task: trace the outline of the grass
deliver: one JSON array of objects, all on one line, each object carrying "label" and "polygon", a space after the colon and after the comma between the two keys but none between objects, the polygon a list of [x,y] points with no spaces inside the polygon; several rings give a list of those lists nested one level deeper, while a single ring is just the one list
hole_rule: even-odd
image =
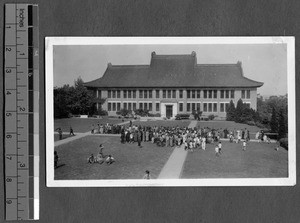
[{"label": "grass", "polygon": [[182,178],[256,178],[288,177],[288,153],[285,149],[280,147],[279,151],[275,151],[276,144],[272,144],[258,143],[254,142],[247,145],[247,150],[242,152],[241,144],[222,142],[222,153],[220,157],[216,157],[214,150],[215,144],[207,145],[207,149],[204,151],[200,149],[194,152],[188,154],[182,172]]},{"label": "grass", "polygon": [[[73,137],[68,134],[63,134],[62,137],[62,139],[67,139],[65,138]],[[59,141],[59,135],[58,134],[54,134],[54,141]]]},{"label": "grass", "polygon": [[[150,143],[142,143],[143,148],[139,148],[136,144],[120,144],[120,138],[115,136],[88,136],[54,148],[58,153],[59,159],[59,165],[64,164],[66,165],[60,167],[55,170],[55,180],[105,179],[142,179],[145,173],[145,170],[149,170],[151,174],[152,178],[157,178],[161,170],[171,154],[174,148],[162,148]],[[103,151],[104,155],[111,154],[117,161],[111,165],[101,164],[88,164],[87,159],[92,152],[95,156],[99,151],[99,144],[102,143],[105,148]]]},{"label": "grass", "polygon": [[70,128],[71,125],[75,133],[78,132],[82,133],[86,132],[91,131],[92,125],[94,124],[95,128],[99,122],[99,124],[104,124],[108,123],[113,124],[118,124],[122,122],[120,119],[113,119],[106,117],[105,117],[101,119],[93,118],[73,118],[55,119],[54,122],[54,130],[61,126],[62,130],[62,131],[69,132]]}]

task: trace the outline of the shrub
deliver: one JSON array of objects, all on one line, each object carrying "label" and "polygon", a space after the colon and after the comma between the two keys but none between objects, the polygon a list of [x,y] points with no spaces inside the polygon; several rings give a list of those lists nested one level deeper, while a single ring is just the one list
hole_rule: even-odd
[{"label": "shrub", "polygon": [[134,111],[135,115],[137,115],[143,117],[149,116],[149,111],[148,110],[138,109]]},{"label": "shrub", "polygon": [[208,116],[209,121],[210,120],[213,120],[216,116],[212,114]]},{"label": "shrub", "polygon": [[149,114],[148,116],[151,117],[161,117],[161,114],[159,113],[154,114],[150,113]]},{"label": "shrub", "polygon": [[286,149],[287,151],[288,149],[288,138],[281,138],[279,141],[280,146]]},{"label": "shrub", "polygon": [[257,124],[253,121],[248,121],[245,123],[251,126],[255,126]]}]

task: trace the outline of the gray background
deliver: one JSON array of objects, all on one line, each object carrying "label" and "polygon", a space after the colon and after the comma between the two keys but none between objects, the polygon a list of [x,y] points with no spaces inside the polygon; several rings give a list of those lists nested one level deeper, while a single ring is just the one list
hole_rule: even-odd
[{"label": "gray background", "polygon": [[[296,74],[298,74],[298,57],[300,30],[300,2],[295,0],[275,1],[241,1],[187,0],[183,1],[171,0],[154,1],[114,0],[109,1],[99,0],[69,1],[55,0],[9,1],[5,0],[0,2],[0,30],[3,30],[4,3],[12,2],[31,3],[39,3],[40,17],[40,55],[41,89],[44,87],[44,37],[49,36],[193,36],[276,36],[281,35],[296,36]],[[262,187],[168,188],[47,188],[45,170],[45,138],[42,136],[40,152],[40,222],[300,222],[300,186],[290,187]],[[0,221],[4,220],[4,202],[3,165],[0,165],[0,188]],[[44,118],[44,101],[42,101],[40,114],[41,120],[41,135],[45,135]],[[1,58],[3,56],[3,41],[4,33],[0,37]],[[3,112],[3,94],[0,98],[1,109]],[[1,74],[3,70],[3,59],[0,60]],[[0,126],[3,126],[3,117],[1,112]],[[0,81],[3,88],[3,75],[0,75]],[[296,75],[297,86],[299,86],[299,75]],[[39,95],[44,99],[44,93],[42,89]],[[0,164],[4,158],[0,155]],[[299,167],[296,178],[299,179]],[[0,139],[3,143],[3,137],[1,133]],[[297,130],[299,126],[297,118]],[[297,153],[297,161],[300,158]]]}]

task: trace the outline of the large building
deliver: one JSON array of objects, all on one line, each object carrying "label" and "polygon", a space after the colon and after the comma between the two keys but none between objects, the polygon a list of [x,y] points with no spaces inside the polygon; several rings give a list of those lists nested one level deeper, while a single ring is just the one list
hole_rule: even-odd
[{"label": "large building", "polygon": [[221,119],[226,118],[226,109],[232,99],[235,105],[240,98],[250,107],[256,110],[257,102],[257,88],[264,84],[244,77],[241,61],[234,64],[197,64],[197,59],[195,51],[188,55],[158,55],[152,51],[150,65],[113,65],[109,63],[103,76],[95,80],[85,83],[85,85],[89,90],[93,90],[95,97],[107,99],[102,106],[103,109],[108,111],[109,115],[115,115],[118,110],[125,108],[133,111],[140,108],[149,110],[153,114],[160,113],[162,117],[174,117],[179,113],[190,113],[194,110],[201,110],[203,116],[214,115]]}]

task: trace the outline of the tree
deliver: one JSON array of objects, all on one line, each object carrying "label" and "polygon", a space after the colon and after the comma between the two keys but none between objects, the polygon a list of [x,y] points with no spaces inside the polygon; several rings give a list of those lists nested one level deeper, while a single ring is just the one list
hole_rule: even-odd
[{"label": "tree", "polygon": [[284,109],[280,109],[279,116],[279,126],[278,135],[278,139],[285,138],[287,134],[287,120],[285,118],[285,111]]},{"label": "tree", "polygon": [[92,108],[94,103],[93,102],[93,95],[88,91],[84,85],[84,83],[80,76],[74,83],[74,87],[75,86],[71,91],[72,94],[71,99],[70,109],[73,115],[74,114],[89,114],[89,112]]},{"label": "tree", "polygon": [[124,108],[122,109],[121,110],[116,112],[117,115],[126,116],[132,114],[132,111]]},{"label": "tree", "polygon": [[272,109],[272,114],[271,118],[270,123],[271,132],[274,133],[278,133],[279,128],[278,117],[277,113],[274,107]]},{"label": "tree", "polygon": [[226,110],[227,114],[226,112],[226,120],[229,121],[234,121],[235,119],[235,107],[233,101],[231,100],[227,109]]}]

